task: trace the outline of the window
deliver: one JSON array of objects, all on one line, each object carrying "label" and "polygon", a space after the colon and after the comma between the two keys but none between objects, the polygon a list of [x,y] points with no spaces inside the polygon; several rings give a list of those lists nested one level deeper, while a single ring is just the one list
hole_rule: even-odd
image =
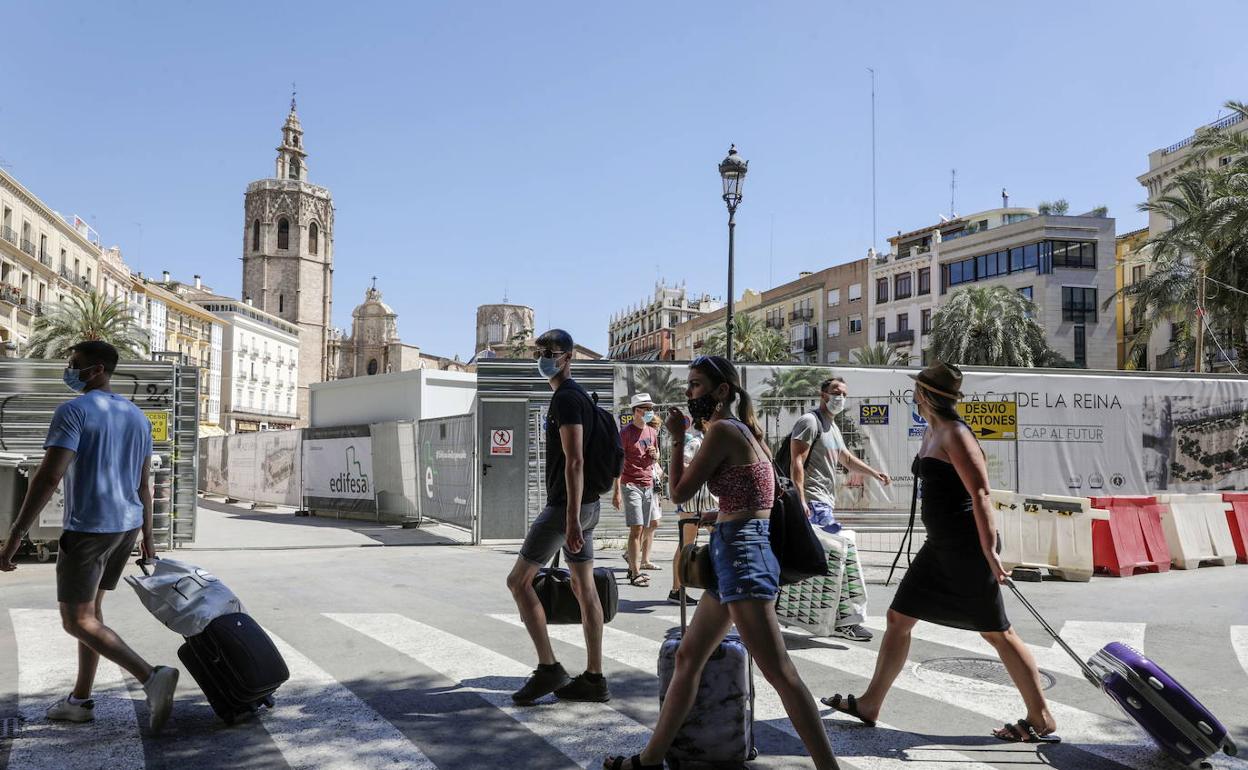
[{"label": "window", "polygon": [[1018,293],[1023,296],[1026,300],[1030,301],[1034,301],[1034,296],[1033,287],[1029,286],[1017,289]]},{"label": "window", "polygon": [[1134,284],[1140,282],[1144,277],[1144,272],[1145,268],[1144,265],[1137,265],[1132,268],[1131,279],[1131,283]]},{"label": "window", "polygon": [[309,253],[314,255],[318,253],[319,239],[319,229],[317,223],[312,222],[309,227]]},{"label": "window", "polygon": [[1095,242],[1052,241],[1052,263],[1054,267],[1081,268],[1096,269]]},{"label": "window", "polygon": [[882,317],[876,319],[876,342],[884,342],[887,336],[886,329],[886,319]]},{"label": "window", "polygon": [[900,300],[912,296],[912,274],[908,272],[904,274],[897,275],[894,280],[894,299]]},{"label": "window", "polygon": [[1082,324],[1074,326],[1074,362],[1078,368],[1087,368],[1086,351],[1086,327]]},{"label": "window", "polygon": [[828,295],[827,304],[830,306],[836,306],[840,304],[840,288],[828,290]]},{"label": "window", "polygon": [[255,219],[252,224],[252,245],[251,247],[253,251],[258,251],[260,248],[260,223],[259,219]]},{"label": "window", "polygon": [[284,311],[284,294],[279,294],[279,313]]},{"label": "window", "polygon": [[862,296],[862,286],[860,283],[850,284],[848,291],[848,301],[852,302],[861,300]]},{"label": "window", "polygon": [[888,286],[889,282],[887,278],[877,278],[876,297],[876,303],[883,303],[888,301]]},{"label": "window", "polygon": [[74,276],[77,277],[80,275],[80,260],[77,258],[75,258],[74,263]]},{"label": "window", "polygon": [[903,313],[897,315],[897,331],[902,332],[909,330],[909,313]]},{"label": "window", "polygon": [[62,271],[66,270],[67,262],[67,254],[66,249],[62,248],[60,251],[60,261],[59,266]]},{"label": "window", "polygon": [[921,334],[930,334],[932,329],[932,309],[923,309],[921,312]]},{"label": "window", "polygon": [[828,351],[826,358],[827,363],[832,364],[838,363],[840,360],[840,351]]},{"label": "window", "polygon": [[861,315],[853,315],[849,317],[849,334],[857,334],[862,332],[862,319]]},{"label": "window", "polygon": [[47,236],[42,234],[40,236],[39,255],[41,259],[48,257],[47,250]]},{"label": "window", "polygon": [[1062,286],[1062,302],[1063,320],[1080,324],[1097,321],[1097,288],[1092,288]]},{"label": "window", "polygon": [[840,320],[836,319],[827,322],[827,335],[830,337],[840,337]]},{"label": "window", "polygon": [[278,249],[289,249],[289,244],[290,225],[287,219],[283,218],[278,221]]}]

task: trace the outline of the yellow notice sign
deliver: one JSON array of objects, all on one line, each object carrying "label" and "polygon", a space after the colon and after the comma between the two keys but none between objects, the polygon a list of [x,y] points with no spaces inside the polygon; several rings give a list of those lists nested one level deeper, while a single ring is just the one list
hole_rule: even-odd
[{"label": "yellow notice sign", "polygon": [[145,412],[152,426],[152,440],[155,442],[164,442],[169,440],[169,415],[165,412],[155,411]]},{"label": "yellow notice sign", "polygon": [[957,411],[980,440],[998,440],[1013,441],[1017,440],[1017,403],[1002,401],[980,401],[978,402],[961,402],[957,404]]}]

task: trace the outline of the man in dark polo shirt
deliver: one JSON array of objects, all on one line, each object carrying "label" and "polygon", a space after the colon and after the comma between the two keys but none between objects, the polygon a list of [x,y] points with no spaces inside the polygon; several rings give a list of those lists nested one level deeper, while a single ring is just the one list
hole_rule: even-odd
[{"label": "man in dark polo shirt", "polygon": [[150,732],[159,733],[170,714],[179,673],[176,668],[150,665],[102,621],[102,605],[106,592],[115,589],[137,540],[146,559],[155,556],[152,538],[152,499],[149,480],[152,444],[150,420],[131,401],[110,391],[110,380],[120,357],[112,344],[92,340],[73,346],[63,380],[68,387],[81,395],[60,405],[55,411],[45,443],[45,457],[31,479],[25,500],[0,555],[0,572],[16,569],[12,561],[24,536],[65,478],[65,513],[56,566],[57,592],[63,629],[78,640],[78,676],[72,692],[46,710],[49,720],[83,722],[95,720],[91,693],[100,656],[121,666],[141,683],[148,699]]},{"label": "man in dark polo shirt", "polygon": [[[538,368],[554,390],[546,422],[546,477],[547,503],[530,528],[506,582],[538,653],[539,665],[522,688],[511,695],[516,704],[527,705],[552,692],[562,700],[605,702],[611,698],[602,669],[603,611],[593,579],[593,532],[600,514],[598,498],[583,500],[586,431],[593,429],[595,405],[588,393],[570,376],[574,344],[568,332],[554,328],[536,339]],[[587,651],[587,665],[584,673],[571,679],[554,655],[547,629],[544,611],[532,584],[538,570],[549,562],[561,547],[570,573],[572,585],[580,606]]]}]

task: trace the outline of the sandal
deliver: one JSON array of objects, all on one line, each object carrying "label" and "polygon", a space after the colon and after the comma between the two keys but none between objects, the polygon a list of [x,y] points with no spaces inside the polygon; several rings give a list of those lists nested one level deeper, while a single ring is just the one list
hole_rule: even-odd
[{"label": "sandal", "polygon": [[[663,763],[656,765],[642,765],[639,753],[627,758],[620,756],[608,757],[603,764],[604,770],[663,770],[664,766]],[[625,763],[629,763],[626,767]]]},{"label": "sandal", "polygon": [[627,578],[630,584],[636,587],[649,587],[650,583],[649,576],[644,573],[640,572],[633,573],[629,572]]},{"label": "sandal", "polygon": [[645,570],[654,571],[660,570],[663,568],[660,566],[650,562],[646,562],[641,565],[641,569]]},{"label": "sandal", "polygon": [[855,696],[851,695],[844,697],[840,694],[836,694],[830,698],[822,698],[820,702],[841,713],[854,717],[868,727],[875,727],[877,722],[866,718],[859,713]]},{"label": "sandal", "polygon": [[1028,720],[1020,719],[1014,724],[1006,723],[1001,730],[994,730],[993,735],[999,739],[1009,742],[1028,743],[1039,743],[1054,744],[1061,743],[1061,738],[1053,733],[1040,734]]}]

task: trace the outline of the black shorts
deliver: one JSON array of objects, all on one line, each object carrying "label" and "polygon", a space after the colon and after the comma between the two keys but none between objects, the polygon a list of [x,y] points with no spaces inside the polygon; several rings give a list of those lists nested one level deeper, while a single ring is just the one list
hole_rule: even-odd
[{"label": "black shorts", "polygon": [[58,602],[73,604],[93,602],[99,590],[114,590],[119,582],[141,530],[137,528],[129,531],[114,533],[94,533],[71,531],[64,531],[60,538],[56,566]]}]

